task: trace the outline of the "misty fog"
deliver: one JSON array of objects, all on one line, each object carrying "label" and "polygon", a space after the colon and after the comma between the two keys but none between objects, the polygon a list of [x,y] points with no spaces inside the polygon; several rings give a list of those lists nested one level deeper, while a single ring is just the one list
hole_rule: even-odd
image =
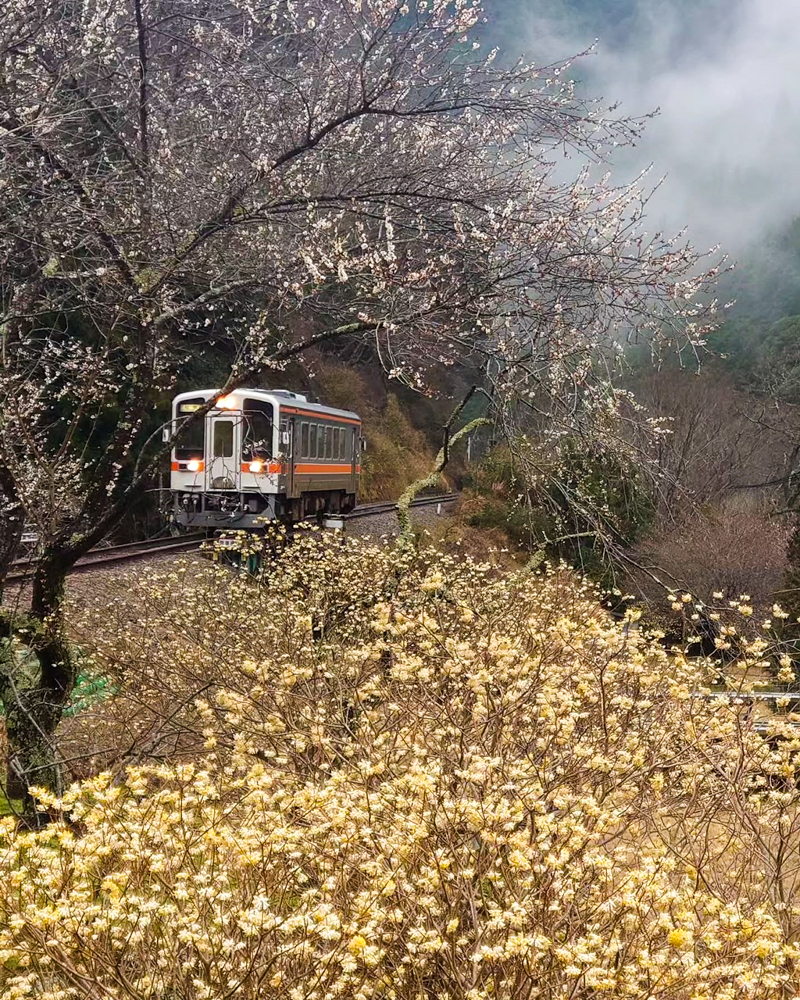
[{"label": "misty fog", "polygon": [[690,4],[677,0],[652,3],[618,0],[612,4],[585,0],[491,0],[486,11],[499,25],[492,39],[509,55],[523,48],[535,61],[556,59],[587,48],[597,41],[596,51],[578,62],[572,70],[583,92],[619,105],[618,114],[637,116],[659,109],[639,146],[614,165],[618,181],[627,180],[652,163],[651,183],[666,175],[666,182],[653,199],[649,214],[653,228],[689,229],[693,242],[700,247],[719,244],[734,256],[759,238],[786,225],[800,210],[800,186],[797,167],[800,150],[800,4],[795,0],[740,0],[723,4],[710,0]]}]

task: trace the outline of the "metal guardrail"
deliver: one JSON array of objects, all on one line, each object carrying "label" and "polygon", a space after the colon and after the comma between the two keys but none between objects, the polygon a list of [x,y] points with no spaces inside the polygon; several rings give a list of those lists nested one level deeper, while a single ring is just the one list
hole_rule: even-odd
[{"label": "metal guardrail", "polygon": [[742,692],[728,691],[712,692],[691,692],[692,697],[708,700],[716,699],[734,701],[765,701],[784,700],[800,702],[800,691],[794,691],[789,692],[777,691]]},{"label": "metal guardrail", "polygon": [[[791,712],[790,706],[800,708],[800,691],[769,691],[747,692],[725,691],[712,692],[706,691],[693,691],[690,696],[707,701],[724,701],[734,706],[750,705],[774,702],[777,709],[779,702],[787,702],[786,707]],[[800,721],[784,719],[777,715],[772,719],[753,719],[748,722],[748,729],[765,739],[783,741],[800,737]],[[796,734],[787,735],[785,730],[794,730]],[[783,727],[784,732],[777,731],[776,726]]]}]

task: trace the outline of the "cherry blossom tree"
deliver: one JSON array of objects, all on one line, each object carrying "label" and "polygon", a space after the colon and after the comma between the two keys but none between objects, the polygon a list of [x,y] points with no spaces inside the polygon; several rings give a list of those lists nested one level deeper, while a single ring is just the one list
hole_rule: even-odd
[{"label": "cherry blossom tree", "polygon": [[[643,122],[619,119],[577,96],[564,65],[538,67],[482,51],[476,37],[483,14],[476,0],[202,0],[7,0],[0,11],[0,455],[4,509],[22,511],[41,539],[26,619],[41,675],[29,690],[19,692],[8,653],[0,685],[18,771],[57,788],[52,739],[76,676],[60,627],[63,581],[71,565],[115,526],[164,454],[147,418],[180,381],[184,366],[214,343],[234,358],[222,393],[281,367],[303,351],[336,338],[370,338],[390,374],[422,387],[434,368],[459,362],[481,363],[500,399],[530,399],[561,422],[606,406],[601,371],[622,335],[651,333],[697,351],[706,319],[695,297],[704,280],[698,257],[684,241],[643,232],[644,195],[638,186],[615,188],[597,168],[611,150],[635,140]],[[6,633],[17,630],[19,615],[6,617]],[[565,153],[575,165],[566,180]]]}]

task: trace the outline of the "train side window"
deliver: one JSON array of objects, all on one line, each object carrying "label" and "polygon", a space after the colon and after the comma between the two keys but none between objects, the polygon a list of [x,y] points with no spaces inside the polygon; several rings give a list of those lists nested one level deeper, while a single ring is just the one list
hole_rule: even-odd
[{"label": "train side window", "polygon": [[334,427],[332,430],[332,446],[331,457],[335,460],[338,456],[338,435],[339,433],[338,428]]},{"label": "train side window", "polygon": [[308,458],[316,458],[317,429],[315,424],[310,424],[309,429],[309,445]]},{"label": "train side window", "polygon": [[346,437],[347,433],[345,428],[341,428],[339,431],[339,459],[344,461],[346,450]]},{"label": "train side window", "polygon": [[234,438],[233,431],[234,426],[232,421],[228,420],[214,420],[213,445],[213,457],[218,458],[228,458],[233,456],[233,442]]},{"label": "train side window", "polygon": [[306,422],[301,422],[301,457],[305,458],[309,457],[309,424]]},{"label": "train side window", "polygon": [[259,400],[246,398],[243,402],[244,419],[243,426],[242,461],[247,462],[271,458],[273,454],[273,409],[272,404]]},{"label": "train side window", "polygon": [[325,433],[325,458],[329,460],[332,456],[332,428],[327,426]]}]

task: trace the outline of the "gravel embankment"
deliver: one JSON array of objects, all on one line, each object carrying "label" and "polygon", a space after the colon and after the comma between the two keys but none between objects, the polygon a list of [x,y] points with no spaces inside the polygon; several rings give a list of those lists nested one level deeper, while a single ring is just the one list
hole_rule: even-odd
[{"label": "gravel embankment", "polygon": [[[394,537],[399,536],[400,530],[396,512],[392,511],[369,517],[357,518],[346,521],[344,530],[347,535],[353,537],[367,537],[371,538]],[[421,529],[430,528],[455,511],[458,500],[453,500],[437,505],[412,507],[410,511],[412,525],[416,528]]]}]

